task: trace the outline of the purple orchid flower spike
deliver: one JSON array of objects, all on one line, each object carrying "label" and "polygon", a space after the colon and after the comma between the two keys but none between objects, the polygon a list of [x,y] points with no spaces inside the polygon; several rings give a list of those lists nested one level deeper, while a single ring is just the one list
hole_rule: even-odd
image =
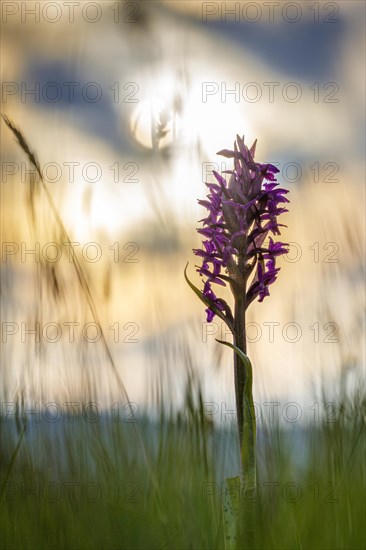
[{"label": "purple orchid flower spike", "polygon": [[[233,318],[230,308],[225,301],[217,297],[212,287],[213,284],[225,286],[229,282],[235,298],[241,295],[241,301],[245,310],[256,297],[261,302],[269,293],[269,286],[275,282],[280,268],[276,267],[276,258],[288,252],[287,245],[279,241],[275,242],[269,235],[279,235],[281,225],[277,220],[279,215],[287,211],[283,204],[289,202],[285,196],[289,191],[279,187],[275,175],[280,171],[271,164],[262,164],[254,162],[256,140],[250,149],[244,144],[244,138],[237,136],[233,150],[222,150],[217,154],[234,159],[234,169],[225,172],[230,174],[229,184],[218,172],[213,171],[217,184],[207,184],[209,191],[207,200],[197,201],[208,210],[208,216],[202,220],[204,226],[197,231],[204,237],[202,249],[195,249],[193,253],[202,258],[202,265],[196,269],[205,278],[203,296],[209,305],[206,310],[207,321],[211,322],[219,310],[229,325]],[[264,247],[264,241],[269,237],[269,244]],[[252,281],[248,284],[249,278],[253,274]]]}]

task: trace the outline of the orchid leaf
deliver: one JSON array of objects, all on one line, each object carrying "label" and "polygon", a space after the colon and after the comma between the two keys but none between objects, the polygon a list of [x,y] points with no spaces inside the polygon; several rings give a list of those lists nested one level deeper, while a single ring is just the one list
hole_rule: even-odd
[{"label": "orchid leaf", "polygon": [[240,476],[230,478],[226,478],[226,486],[225,497],[223,505],[224,526],[225,546],[225,550],[237,550],[237,524],[239,520],[240,498]]},{"label": "orchid leaf", "polygon": [[224,321],[231,330],[233,330],[233,324],[231,320],[220,310],[214,302],[205,296],[204,296],[203,292],[198,289],[189,279],[187,275],[188,261],[184,271],[184,276],[187,283],[194,292],[203,303],[210,309],[220,318]]},{"label": "orchid leaf", "polygon": [[220,343],[229,347],[234,350],[236,354],[240,357],[244,364],[246,368],[248,368],[252,369],[252,366],[250,361],[247,355],[235,345],[228,342],[216,339],[216,341]]}]

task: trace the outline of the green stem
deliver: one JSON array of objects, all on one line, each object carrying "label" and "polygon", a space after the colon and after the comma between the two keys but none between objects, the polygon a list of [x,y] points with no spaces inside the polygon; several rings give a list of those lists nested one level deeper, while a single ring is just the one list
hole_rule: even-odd
[{"label": "green stem", "polygon": [[[246,360],[236,351],[234,357],[234,371],[236,403],[240,449],[241,477],[241,504],[240,523],[238,531],[238,537],[239,547],[243,547],[245,541],[245,548],[255,548],[255,509],[256,487],[256,423],[252,387],[253,372],[249,359]],[[245,312],[245,300],[237,294],[235,302],[234,335],[234,346],[246,355]]]},{"label": "green stem", "polygon": [[[234,374],[235,392],[238,430],[240,448],[241,450],[243,442],[244,420],[244,409],[243,405],[244,401],[244,391],[246,380],[246,370],[241,358],[235,351],[234,354]],[[245,315],[245,304],[242,298],[238,297],[235,301],[234,328],[234,345],[246,355]],[[241,468],[243,465],[241,462]],[[243,477],[243,471],[241,473]]]},{"label": "green stem", "polygon": [[241,456],[242,468],[244,472],[243,487],[243,499],[242,503],[244,508],[242,516],[244,524],[244,539],[246,542],[246,547],[251,548],[255,548],[255,503],[257,495],[256,486],[256,424],[255,413],[252,390],[252,367],[249,360],[246,365],[246,377],[244,391],[244,420]]}]

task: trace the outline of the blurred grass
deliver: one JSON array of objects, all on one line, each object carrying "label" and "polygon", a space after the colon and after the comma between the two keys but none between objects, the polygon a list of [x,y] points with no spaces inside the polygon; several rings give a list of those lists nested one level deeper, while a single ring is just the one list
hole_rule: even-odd
[{"label": "blurred grass", "polygon": [[[144,415],[136,417],[156,483],[148,474],[136,434],[125,411],[101,414],[96,422],[89,422],[86,415],[63,412],[60,420],[52,423],[25,413],[25,405],[20,402],[15,415],[2,415],[2,514],[1,547],[9,549],[102,549],[204,549],[224,548],[223,514],[225,467],[238,468],[229,453],[237,447],[235,425],[216,427],[206,420],[199,397],[201,388],[191,382],[187,385],[186,402],[177,415],[162,413],[159,420],[153,421]],[[325,418],[304,428],[287,429],[279,424],[260,424],[258,442],[257,547],[265,549],[365,549],[365,470],[364,465],[366,400],[364,391],[352,396],[344,396],[336,416],[330,421]],[[4,476],[25,425],[25,434],[6,481]],[[299,447],[295,453],[289,449],[294,444]]]}]

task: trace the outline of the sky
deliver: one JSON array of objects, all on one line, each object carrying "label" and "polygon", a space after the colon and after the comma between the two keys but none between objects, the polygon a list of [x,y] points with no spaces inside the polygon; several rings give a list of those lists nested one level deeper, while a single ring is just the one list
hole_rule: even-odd
[{"label": "sky", "polygon": [[[195,230],[204,212],[196,201],[206,195],[205,181],[212,181],[211,169],[228,170],[228,160],[216,155],[220,149],[231,148],[238,132],[250,144],[258,138],[257,160],[278,165],[282,184],[290,190],[290,211],[286,215],[284,237],[291,243],[290,254],[282,261],[279,279],[264,304],[254,303],[248,315],[248,352],[255,367],[255,395],[258,400],[279,399],[311,406],[312,389],[324,379],[331,390],[333,379],[351,377],[364,368],[364,158],[364,6],[362,2],[315,3],[313,9],[303,2],[283,3],[269,11],[268,2],[243,3],[187,2],[106,2],[82,2],[71,12],[66,2],[55,2],[47,9],[7,2],[2,13],[2,112],[22,130],[38,157],[48,188],[72,241],[76,243],[86,270],[96,308],[118,370],[132,400],[144,406],[151,401],[152,388],[164,382],[166,400],[181,401],[189,364],[204,386],[207,401],[233,402],[231,354],[216,343],[214,337],[225,338],[220,323],[206,324],[204,309],[184,282],[183,271],[188,261],[190,277],[199,285],[192,248],[201,245]],[[61,261],[51,262],[48,256],[48,243],[59,241],[58,229],[44,195],[36,195],[36,224],[30,223],[26,158],[2,123],[2,244],[3,330],[4,393],[10,398],[24,390],[29,399],[85,398],[85,376],[105,405],[115,399],[118,387],[100,341],[86,343],[82,333],[86,323],[94,322],[63,248]],[[61,339],[54,343],[43,337],[43,357],[29,335],[21,333],[41,315],[41,327],[54,322],[61,328]],[[58,276],[63,298],[58,301],[38,278]],[[22,254],[23,248],[36,249],[35,242],[40,242],[41,271],[33,254]],[[74,343],[64,323],[79,323]],[[162,134],[158,142],[150,129],[160,122]]]}]

